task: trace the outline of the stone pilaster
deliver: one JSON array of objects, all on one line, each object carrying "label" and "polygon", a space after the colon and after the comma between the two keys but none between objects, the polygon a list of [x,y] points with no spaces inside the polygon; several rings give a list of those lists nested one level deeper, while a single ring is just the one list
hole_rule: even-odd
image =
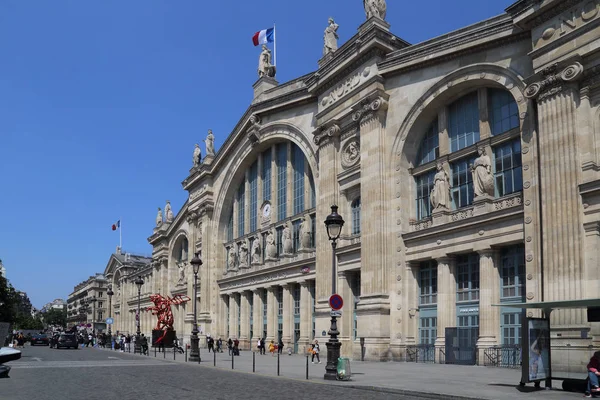
[{"label": "stone pilaster", "polygon": [[299,351],[303,350],[305,355],[307,347],[312,340],[312,301],[308,281],[305,280],[300,282],[301,288],[300,297],[301,305],[300,309],[301,315],[299,347]]},{"label": "stone pilaster", "polygon": [[287,142],[287,158],[286,177],[287,181],[286,194],[287,201],[286,210],[286,217],[289,217],[293,215],[294,194],[293,177],[292,152],[292,142]]},{"label": "stone pilaster", "polygon": [[267,343],[271,341],[277,339],[277,312],[276,297],[275,290],[278,288],[275,286],[271,286],[267,288]]},{"label": "stone pilaster", "polygon": [[251,349],[250,336],[250,302],[249,297],[253,293],[245,291],[240,294],[241,310],[241,325],[240,344],[243,349]]},{"label": "stone pilaster", "polygon": [[499,344],[499,338],[500,308],[491,306],[500,303],[500,276],[496,263],[498,259],[497,252],[491,249],[486,249],[478,252],[480,256],[479,266],[480,276],[479,327],[479,338],[477,342],[477,346],[479,354],[479,361],[483,366],[484,354],[484,350],[489,347]]},{"label": "stone pilaster", "polygon": [[292,341],[294,324],[293,317],[293,298],[292,294],[293,286],[290,284],[284,284],[283,287],[283,330],[282,337],[286,350],[288,346],[292,346]]},{"label": "stone pilaster", "polygon": [[[245,196],[244,203],[245,205],[244,224],[246,232],[250,232],[250,169],[249,165],[245,172],[245,179],[243,183],[244,187],[244,198]],[[245,263],[248,264],[248,262]]]},{"label": "stone pilaster", "polygon": [[[566,61],[546,68],[529,81],[537,79],[526,88],[525,95],[536,100],[538,104],[539,134],[540,182],[542,189],[541,207],[542,213],[541,222],[542,228],[544,277],[543,293],[535,292],[528,287],[526,296],[529,301],[573,300],[582,298],[584,286],[583,282],[582,229],[581,204],[579,197],[572,194],[578,193],[581,175],[577,141],[577,105],[579,101],[579,90],[577,82],[583,72],[583,66],[577,61]],[[559,310],[552,313],[552,325],[565,327],[580,327],[585,322],[583,310]],[[526,254],[527,261],[532,258],[533,254]]]},{"label": "stone pilaster", "polygon": [[[478,88],[478,100],[479,118],[480,122],[479,126],[480,130],[480,139],[483,140],[491,137],[491,127],[489,121],[488,98],[488,88]],[[491,154],[489,151],[487,154]]]},{"label": "stone pilaster", "polygon": [[229,335],[229,321],[227,317],[228,313],[229,305],[229,295],[221,295],[218,302],[219,306],[218,321],[219,321],[218,332],[218,336],[226,339]]},{"label": "stone pilaster", "polygon": [[254,327],[253,332],[253,336],[251,342],[251,346],[255,346],[257,342],[258,338],[262,338],[263,326],[264,323],[263,318],[263,304],[261,294],[262,289],[256,289],[252,292],[253,294],[253,325]]},{"label": "stone pilaster", "polygon": [[404,321],[404,341],[405,345],[415,345],[418,341],[418,326],[419,288],[418,283],[419,263],[415,262],[407,262],[405,268],[403,302],[405,304]]},{"label": "stone pilaster", "polygon": [[[198,274],[198,294],[200,298],[198,308],[198,324],[204,326],[204,331],[201,336],[201,340],[205,340],[206,333],[213,333],[215,329],[212,324],[213,318],[210,311],[215,309],[219,294],[218,286],[216,282],[216,277],[219,272],[218,263],[214,260],[218,259],[215,254],[216,249],[214,245],[215,238],[213,232],[213,224],[211,224],[212,209],[205,207],[199,213],[197,223],[197,230],[200,234],[201,246],[195,249],[200,252],[203,263]],[[221,251],[222,247],[218,247]]]},{"label": "stone pilaster", "polygon": [[[437,269],[438,273],[437,278],[438,286],[437,305],[437,336],[435,344],[436,348],[445,346],[445,329],[448,327],[456,327],[457,323],[456,318],[456,263],[454,258],[450,257],[437,258]],[[436,350],[436,361],[440,352]]]},{"label": "stone pilaster", "polygon": [[229,296],[229,337],[234,338],[232,337],[237,337],[238,329],[238,318],[237,314],[238,310],[236,298],[237,294],[232,292]]},{"label": "stone pilaster", "polygon": [[364,99],[354,109],[353,120],[358,123],[361,140],[361,262],[361,298],[357,312],[359,331],[359,336],[365,338],[366,359],[387,360],[390,341],[389,263],[387,259],[389,239],[387,222],[389,219],[389,210],[386,206],[387,196],[387,183],[385,178],[390,166],[385,162],[388,148],[385,141],[385,125],[387,106],[387,100],[382,92]]},{"label": "stone pilaster", "polygon": [[270,199],[271,205],[271,221],[274,222],[278,220],[278,211],[277,213],[278,208],[277,189],[278,185],[277,176],[277,154],[276,150],[277,146],[273,145],[271,148],[271,201]]},{"label": "stone pilaster", "polygon": [[344,357],[353,357],[353,344],[354,340],[353,333],[353,315],[354,297],[352,293],[351,284],[350,280],[352,275],[345,272],[338,272],[338,292],[342,297],[344,301],[344,306],[342,310],[342,317],[338,319],[338,331],[340,332],[340,336],[338,337],[342,344],[341,351],[341,355]]}]

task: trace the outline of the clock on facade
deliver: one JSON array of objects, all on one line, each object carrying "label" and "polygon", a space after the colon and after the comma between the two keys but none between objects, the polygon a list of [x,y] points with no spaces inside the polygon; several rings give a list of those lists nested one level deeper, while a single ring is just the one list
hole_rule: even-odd
[{"label": "clock on facade", "polygon": [[271,208],[270,204],[266,203],[263,209],[263,216],[264,218],[268,218],[270,215]]}]

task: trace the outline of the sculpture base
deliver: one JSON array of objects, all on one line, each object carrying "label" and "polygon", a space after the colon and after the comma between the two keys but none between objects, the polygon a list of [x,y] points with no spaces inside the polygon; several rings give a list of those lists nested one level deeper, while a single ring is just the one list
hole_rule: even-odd
[{"label": "sculpture base", "polygon": [[0,366],[0,378],[9,378],[9,372],[11,368],[9,366],[1,365]]},{"label": "sculpture base", "polygon": [[255,100],[266,91],[275,87],[278,86],[278,81],[273,77],[263,76],[253,85],[254,91],[254,98]]},{"label": "sculpture base", "polygon": [[176,336],[176,330],[167,330],[165,335],[163,339],[159,341],[160,337],[161,339],[166,332],[162,330],[152,330],[152,347],[159,347],[172,348],[173,346],[174,340]]}]

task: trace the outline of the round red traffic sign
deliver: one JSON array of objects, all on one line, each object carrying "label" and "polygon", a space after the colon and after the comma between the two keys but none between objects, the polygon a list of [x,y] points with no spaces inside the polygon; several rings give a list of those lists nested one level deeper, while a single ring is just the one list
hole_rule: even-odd
[{"label": "round red traffic sign", "polygon": [[330,296],[329,300],[329,304],[332,309],[337,311],[338,310],[342,309],[343,305],[343,300],[341,296],[337,294],[334,294]]}]

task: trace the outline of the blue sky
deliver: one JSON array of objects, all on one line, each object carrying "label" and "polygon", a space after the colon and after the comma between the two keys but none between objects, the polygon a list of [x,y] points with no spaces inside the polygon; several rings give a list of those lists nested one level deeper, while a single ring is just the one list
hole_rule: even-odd
[{"label": "blue sky", "polygon": [[[203,140],[209,127],[214,130],[217,150],[251,102],[259,51],[250,41],[254,32],[277,24],[278,79],[281,83],[315,70],[322,51],[322,35],[331,15],[339,25],[340,45],[352,36],[365,18],[361,0],[243,1],[151,0],[4,0],[0,2],[0,211],[0,254],[14,287],[27,292],[37,308],[57,297],[66,298],[76,284],[104,268],[120,237],[109,227],[121,217],[124,250],[135,253],[151,254],[147,238],[152,232],[157,208],[169,200],[177,212],[187,197],[180,184],[189,171],[194,144]],[[388,18],[394,33],[413,44],[502,13],[513,0],[430,0],[426,2],[388,0]]]}]

